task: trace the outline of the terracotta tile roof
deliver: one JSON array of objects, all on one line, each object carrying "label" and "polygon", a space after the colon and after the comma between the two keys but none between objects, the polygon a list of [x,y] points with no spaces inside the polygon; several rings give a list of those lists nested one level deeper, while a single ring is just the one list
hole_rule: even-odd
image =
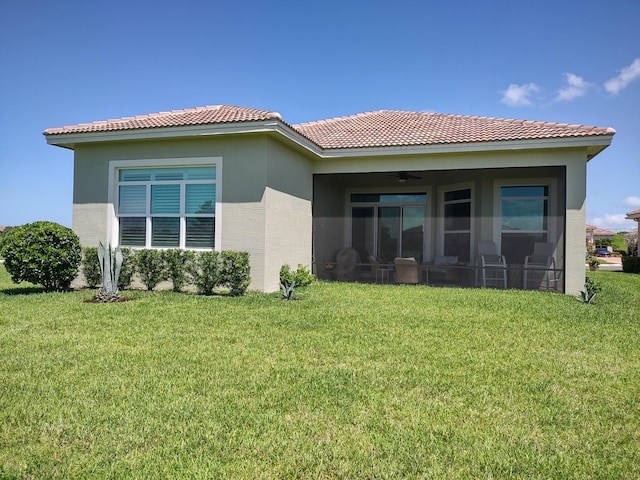
[{"label": "terracotta tile roof", "polygon": [[587,224],[586,229],[587,231],[591,231],[593,235],[598,236],[614,236],[615,232],[603,229]]},{"label": "terracotta tile roof", "polygon": [[48,129],[44,131],[44,135],[50,135],[74,133],[84,133],[127,130],[214,124],[221,123],[259,121],[274,119],[282,120],[278,113],[269,111],[225,105],[217,105],[149,114],[97,122]]},{"label": "terracotta tile roof", "polygon": [[[554,123],[484,117],[388,110],[381,110],[342,117],[293,125],[293,129],[322,148],[333,149],[446,144],[535,139],[543,139],[613,135],[614,129]],[[170,111],[44,130],[44,135],[51,135],[100,132],[218,124],[222,123],[276,120],[288,125],[277,112],[226,105],[218,105]]]},{"label": "terracotta tile roof", "polygon": [[614,129],[555,123],[472,116],[387,110],[382,110],[349,116],[293,125],[294,129],[324,148],[358,148],[392,146],[424,145],[536,139],[543,139],[611,135],[615,133]]},{"label": "terracotta tile roof", "polygon": [[635,219],[639,217],[640,215],[640,209],[638,209],[627,213],[626,216],[629,219]]}]

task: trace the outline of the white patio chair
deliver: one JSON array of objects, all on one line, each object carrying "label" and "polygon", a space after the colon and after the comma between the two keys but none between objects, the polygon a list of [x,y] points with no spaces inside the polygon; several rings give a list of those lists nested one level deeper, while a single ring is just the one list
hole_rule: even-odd
[{"label": "white patio chair", "polygon": [[533,254],[525,257],[523,281],[523,285],[524,289],[528,289],[531,282],[538,285],[536,288],[538,288],[546,277],[546,289],[549,290],[552,283],[555,290],[557,281],[555,260],[553,256],[554,246],[552,243],[542,242],[535,242]]},{"label": "white patio chair", "polygon": [[[507,289],[507,266],[505,256],[498,254],[496,246],[494,242],[480,242],[478,246],[478,266],[480,271],[482,288],[486,288],[488,282],[493,282],[497,288],[501,282],[504,289]],[[491,276],[486,276],[488,271]]]}]

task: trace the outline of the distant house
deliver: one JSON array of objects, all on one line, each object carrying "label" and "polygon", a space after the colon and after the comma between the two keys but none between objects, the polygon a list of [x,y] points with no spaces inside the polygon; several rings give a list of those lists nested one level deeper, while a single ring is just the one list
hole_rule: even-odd
[{"label": "distant house", "polygon": [[[633,220],[637,223],[637,239],[640,239],[640,209],[638,209],[627,213],[626,215],[626,219]],[[640,248],[636,248],[636,256],[640,256]]]},{"label": "distant house", "polygon": [[[454,258],[458,268],[466,268],[461,277],[473,284],[480,242],[493,242],[509,264],[509,287],[521,288],[525,258],[533,253],[535,243],[551,245],[557,288],[573,295],[584,285],[584,241],[587,162],[609,146],[615,133],[613,129],[554,123],[431,113],[384,110],[292,125],[275,112],[225,105],[159,113],[45,130],[47,143],[74,150],[73,228],[84,245],[95,245],[102,240],[129,247],[242,250],[250,252],[252,289],[277,291],[280,265],[311,265],[318,277],[329,278],[337,253],[346,248],[354,249],[364,264],[373,259],[391,266],[395,257],[414,257],[419,265],[433,264],[438,257]],[[363,265],[362,276],[370,270]]]},{"label": "distant house", "polygon": [[586,227],[586,234],[587,244],[591,245],[595,244],[598,240],[611,239],[615,236],[615,232],[603,229],[587,224]]}]

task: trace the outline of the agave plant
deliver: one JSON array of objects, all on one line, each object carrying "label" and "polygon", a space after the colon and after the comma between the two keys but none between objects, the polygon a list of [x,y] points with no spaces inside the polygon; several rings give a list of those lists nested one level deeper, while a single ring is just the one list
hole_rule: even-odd
[{"label": "agave plant", "polygon": [[123,261],[123,256],[119,246],[113,251],[108,243],[106,247],[99,241],[98,256],[102,278],[102,285],[96,296],[96,301],[101,302],[113,302],[118,301],[120,297],[118,287],[118,282]]},{"label": "agave plant", "polygon": [[281,281],[280,286],[283,295],[283,299],[288,300],[292,300],[294,299],[293,295],[296,284],[294,280],[290,283],[286,283],[288,282],[282,283]]},{"label": "agave plant", "polygon": [[579,298],[581,302],[587,304],[591,304],[596,295],[602,290],[601,286],[590,278],[586,276],[585,281],[585,290],[581,291]]}]

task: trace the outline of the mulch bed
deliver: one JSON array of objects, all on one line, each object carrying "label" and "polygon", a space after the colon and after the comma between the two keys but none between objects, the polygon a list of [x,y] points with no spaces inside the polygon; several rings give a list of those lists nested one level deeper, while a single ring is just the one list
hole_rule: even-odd
[{"label": "mulch bed", "polygon": [[94,298],[86,299],[85,298],[84,303],[121,303],[125,302],[132,301],[135,299],[131,297],[120,297],[119,299],[109,302],[99,302]]}]

